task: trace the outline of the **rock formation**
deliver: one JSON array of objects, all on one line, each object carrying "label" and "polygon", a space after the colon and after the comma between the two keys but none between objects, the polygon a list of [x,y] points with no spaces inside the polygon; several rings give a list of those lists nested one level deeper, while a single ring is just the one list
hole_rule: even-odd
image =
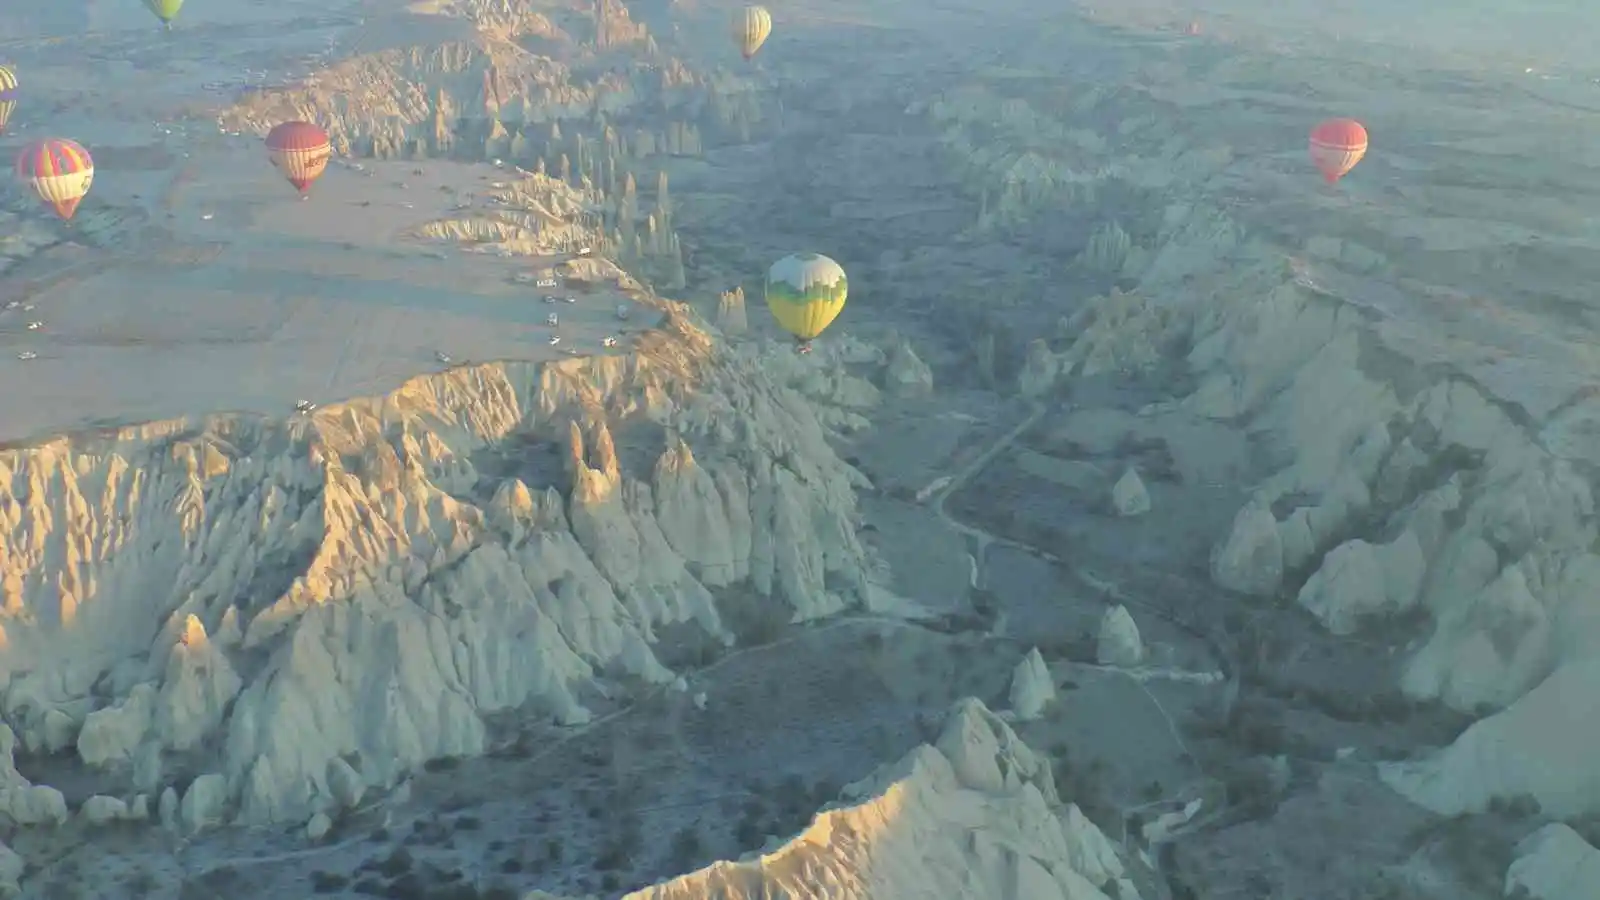
[{"label": "rock formation", "polygon": [[732,290],[720,293],[716,317],[716,324],[725,334],[731,337],[742,336],[749,330],[745,302],[745,296],[741,285]]},{"label": "rock formation", "polygon": [[[1542,197],[1484,206],[1456,192],[1434,205],[1397,197],[1374,219],[1303,211],[1324,230],[1281,248],[1246,205],[1220,206],[1211,199],[1240,185],[1225,126],[1198,136],[1161,123],[1196,121],[1186,110],[1219,101],[1238,87],[1219,74],[1220,84],[1197,85],[1178,77],[1146,99],[1099,88],[1050,101],[996,82],[961,85],[910,107],[938,131],[970,195],[985,197],[978,231],[1021,227],[1040,211],[1072,206],[1100,216],[1079,267],[1139,286],[1092,299],[1062,323],[1058,361],[1069,376],[1180,366],[1187,382],[1180,412],[1247,430],[1269,463],[1212,556],[1211,575],[1223,588],[1261,596],[1292,595],[1336,632],[1420,612],[1429,624],[1407,661],[1401,686],[1407,695],[1490,716],[1437,756],[1394,769],[1390,782],[1439,809],[1473,809],[1530,791],[1551,809],[1600,811],[1600,786],[1571,749],[1600,743],[1599,720],[1576,693],[1600,654],[1600,575],[1593,486],[1596,369],[1586,328],[1574,330],[1546,313],[1552,302],[1583,303],[1591,238],[1574,233],[1553,277],[1536,276],[1525,262],[1567,201]],[[1137,225],[1127,213],[1129,193],[1144,197],[1158,214]],[[1141,133],[1162,151],[1143,157],[1125,151],[1131,136]],[[975,353],[982,377],[1000,353],[980,341]],[[1095,114],[1120,123],[1114,131],[1084,126]],[[1582,174],[1552,159],[1563,178],[1582,184]],[[1451,192],[1419,173],[1418,190]],[[1019,136],[1053,134],[1049,147]]]},{"label": "rock formation", "polygon": [[1030,398],[1039,397],[1053,390],[1061,373],[1061,363],[1051,351],[1049,344],[1041,338],[1036,338],[1027,345],[1024,361],[1018,375],[1018,390],[1022,396]]},{"label": "rock formation", "polygon": [[894,343],[890,353],[888,366],[884,373],[886,388],[891,394],[902,397],[916,397],[925,396],[933,390],[933,375],[931,370],[918,356],[906,340],[898,339]]},{"label": "rock formation", "polygon": [[[0,550],[8,679],[1,698],[25,745],[41,753],[69,748],[140,804],[158,795],[162,820],[192,831],[225,821],[282,821],[348,806],[428,758],[484,750],[483,713],[515,707],[568,724],[587,720],[583,688],[611,670],[659,683],[673,678],[650,649],[656,628],[685,622],[729,643],[714,591],[745,583],[807,620],[861,603],[867,575],[855,532],[854,487],[866,481],[833,454],[826,434],[854,414],[829,412],[826,397],[870,404],[875,395],[823,377],[828,363],[779,352],[782,366],[765,365],[762,347],[723,356],[678,306],[666,304],[664,330],[642,336],[637,356],[578,359],[545,365],[489,364],[413,379],[393,394],[325,407],[302,423],[215,417],[134,427],[100,438],[66,438],[0,455],[0,513],[8,523]],[[19,823],[62,821],[69,813],[58,791],[29,784],[8,765],[0,774],[0,812]],[[652,458],[640,468],[618,451],[623,438]],[[12,732],[0,727],[0,762],[11,759]]]},{"label": "rock formation", "polygon": [[1033,648],[1024,657],[1013,672],[1009,693],[1010,710],[1018,720],[1027,721],[1039,718],[1048,704],[1055,699],[1055,683],[1044,660],[1037,648]]},{"label": "rock formation", "polygon": [[1600,884],[1600,851],[1591,846],[1568,825],[1553,822],[1519,842],[1517,856],[1506,875],[1505,894],[1512,897],[1519,889],[1534,900],[1580,900],[1593,895],[1595,886]]},{"label": "rock formation", "polygon": [[686,900],[711,896],[729,899],[814,895],[817,885],[827,885],[833,895],[857,897],[937,897],[963,900],[1132,900],[1140,895],[1132,876],[1110,841],[1071,804],[1061,810],[1049,764],[1019,740],[1015,733],[977,700],[958,702],[935,744],[919,746],[901,760],[844,789],[841,800],[820,812],[809,827],[782,845],[736,862],[721,862],[634,894],[642,900]]},{"label": "rock formation", "polygon": [[1119,604],[1106,610],[1101,619],[1097,639],[1096,659],[1100,665],[1123,667],[1134,667],[1144,662],[1145,650],[1137,624],[1125,607]]},{"label": "rock formation", "polygon": [[13,897],[20,893],[21,889],[19,882],[25,872],[25,864],[22,858],[6,846],[0,843],[0,896]]},{"label": "rock formation", "polygon": [[1112,486],[1110,494],[1111,506],[1117,515],[1125,517],[1139,516],[1151,512],[1152,504],[1147,488],[1135,468],[1130,467],[1124,473]]}]

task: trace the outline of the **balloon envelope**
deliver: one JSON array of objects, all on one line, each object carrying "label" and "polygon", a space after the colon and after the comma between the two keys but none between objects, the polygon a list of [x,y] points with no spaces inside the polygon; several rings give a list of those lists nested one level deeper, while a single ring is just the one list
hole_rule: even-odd
[{"label": "balloon envelope", "polygon": [[15,74],[11,69],[0,65],[0,133],[4,132],[8,120],[15,107],[18,91],[18,84]]},{"label": "balloon envelope", "polygon": [[735,12],[731,26],[732,35],[744,58],[748,60],[755,54],[770,35],[772,28],[772,22],[770,14],[763,6],[749,5]]},{"label": "balloon envelope", "polygon": [[82,198],[89,192],[94,176],[93,162],[88,151],[74,141],[56,138],[34,142],[23,148],[16,160],[15,168],[18,179],[55,210],[61,218],[71,220]]},{"label": "balloon envelope", "polygon": [[1368,148],[1368,134],[1363,125],[1356,120],[1345,118],[1323,121],[1311,131],[1309,142],[1310,157],[1328,183],[1333,184],[1349,172],[1361,161]]},{"label": "balloon envelope", "polygon": [[310,186],[325,170],[332,153],[330,141],[325,131],[316,125],[306,121],[292,121],[279,124],[270,131],[265,140],[267,150],[273,165],[304,195]]},{"label": "balloon envelope", "polygon": [[766,302],[774,317],[784,329],[804,342],[818,336],[835,320],[845,306],[848,290],[847,276],[842,267],[831,258],[816,254],[794,254],[780,259],[769,268],[765,285]]},{"label": "balloon envelope", "polygon": [[143,0],[144,5],[165,24],[169,25],[177,15],[185,0]]}]

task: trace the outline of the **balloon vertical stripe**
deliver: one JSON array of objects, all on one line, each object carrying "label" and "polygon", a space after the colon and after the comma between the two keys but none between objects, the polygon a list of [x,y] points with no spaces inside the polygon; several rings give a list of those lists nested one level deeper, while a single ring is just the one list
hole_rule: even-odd
[{"label": "balloon vertical stripe", "polygon": [[731,33],[745,60],[751,59],[770,35],[772,28],[772,20],[770,14],[763,6],[750,5],[735,12],[731,25]]},{"label": "balloon vertical stripe", "polygon": [[1313,162],[1322,174],[1326,183],[1333,184],[1347,174],[1362,160],[1368,149],[1368,133],[1362,124],[1352,119],[1333,119],[1321,123],[1312,130],[1309,139],[1309,152]]},{"label": "balloon vertical stripe", "polygon": [[18,179],[49,205],[64,219],[71,219],[83,197],[90,191],[94,176],[93,160],[87,150],[75,142],[67,139],[52,138],[28,144],[18,155],[15,168]]},{"label": "balloon vertical stripe", "polygon": [[300,120],[278,124],[268,134],[265,141],[271,163],[282,172],[286,179],[305,195],[311,184],[324,173],[332,153],[331,143],[325,131],[312,123]]}]

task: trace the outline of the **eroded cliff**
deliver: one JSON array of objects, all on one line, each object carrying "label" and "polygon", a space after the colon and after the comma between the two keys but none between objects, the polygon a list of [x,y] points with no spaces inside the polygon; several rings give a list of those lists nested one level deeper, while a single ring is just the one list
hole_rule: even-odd
[{"label": "eroded cliff", "polygon": [[[3,710],[28,754],[73,753],[103,775],[101,790],[195,827],[230,818],[260,823],[348,805],[428,758],[482,752],[487,712],[516,708],[569,725],[590,718],[586,700],[603,680],[671,681],[650,645],[663,626],[684,623],[727,645],[736,639],[719,606],[719,590],[746,585],[799,621],[857,605],[867,591],[867,562],[855,536],[855,486],[866,480],[832,453],[828,430],[861,424],[837,403],[871,403],[871,386],[780,350],[776,364],[758,346],[725,355],[680,306],[663,303],[664,327],[641,336],[636,353],[532,365],[487,363],[414,379],[390,395],[332,405],[287,422],[213,416],[59,439],[39,447],[7,451],[0,462],[5,658]],[[67,813],[62,795],[8,770],[4,812],[19,822],[58,820]]]}]

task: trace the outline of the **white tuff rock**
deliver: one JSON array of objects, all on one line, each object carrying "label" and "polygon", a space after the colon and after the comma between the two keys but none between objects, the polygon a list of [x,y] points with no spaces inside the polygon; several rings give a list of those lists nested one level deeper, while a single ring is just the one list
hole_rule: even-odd
[{"label": "white tuff rock", "polygon": [[918,357],[909,344],[902,340],[894,344],[884,376],[887,390],[896,396],[909,397],[926,396],[933,389],[933,375],[931,369]]},{"label": "white tuff rock", "polygon": [[1535,900],[1591,900],[1600,884],[1600,851],[1590,845],[1571,827],[1563,823],[1553,823],[1545,826],[1522,840],[1516,848],[1517,857],[1508,870],[1503,891],[1510,897],[1519,887]]},{"label": "white tuff rock", "polygon": [[122,799],[101,795],[94,795],[84,802],[81,813],[88,823],[98,826],[130,818],[128,805]]},{"label": "white tuff rock", "polygon": [[179,808],[180,823],[189,833],[196,833],[222,823],[227,804],[227,784],[222,775],[211,773],[196,778],[184,793]]},{"label": "white tuff rock", "polygon": [[1503,711],[1473,724],[1450,746],[1426,759],[1386,764],[1379,770],[1389,785],[1418,804],[1444,815],[1483,811],[1495,798],[1533,797],[1552,817],[1574,817],[1600,807],[1600,768],[1595,765],[1594,747],[1600,746],[1600,671],[1600,658],[1565,666]]},{"label": "white tuff rock", "polygon": [[934,747],[926,745],[843,790],[841,801],[820,812],[806,829],[778,848],[734,862],[721,862],[635,893],[642,900],[684,900],[712,896],[730,900],[815,895],[817,885],[827,885],[830,897],[938,897],[950,900],[1107,900],[1108,896],[1136,898],[1112,843],[1072,805],[1057,814],[1058,800],[1048,764],[1026,747],[1007,725],[975,699],[958,702]]},{"label": "white tuff rock", "polygon": [[307,840],[314,843],[322,840],[328,834],[332,827],[332,820],[326,813],[318,812],[308,820],[305,830]]},{"label": "white tuff rock", "polygon": [[1151,511],[1152,507],[1151,499],[1145,484],[1135,468],[1129,467],[1114,484],[1110,493],[1111,505],[1116,514],[1123,517],[1133,517],[1143,515]]},{"label": "white tuff rock", "polygon": [[1099,665],[1132,668],[1144,662],[1145,650],[1137,624],[1125,606],[1118,604],[1107,609],[1102,616],[1098,633],[1096,654]]},{"label": "white tuff rock", "polygon": [[1009,694],[1009,706],[1017,720],[1029,721],[1039,718],[1048,704],[1055,699],[1056,693],[1053,679],[1046,664],[1037,648],[1032,648],[1019,663],[1013,673]]},{"label": "white tuff rock", "polygon": [[20,856],[4,844],[0,842],[0,897],[14,897],[20,894],[21,890],[20,881],[26,869],[26,864]]},{"label": "white tuff rock", "polygon": [[1213,578],[1220,586],[1243,593],[1260,596],[1270,596],[1280,588],[1284,573],[1284,553],[1277,522],[1270,509],[1265,504],[1253,503],[1244,507],[1237,515],[1225,543],[1212,555],[1211,568]]},{"label": "white tuff rock", "polygon": [[1322,565],[1299,591],[1297,602],[1320,619],[1330,632],[1341,635],[1353,634],[1363,620],[1375,616],[1402,612],[1414,606],[1426,567],[1420,543],[1413,532],[1407,531],[1389,543],[1375,546],[1361,539],[1351,539],[1326,554]]},{"label": "white tuff rock", "polygon": [[1027,398],[1035,398],[1047,393],[1054,388],[1061,373],[1061,364],[1050,348],[1048,343],[1042,339],[1033,339],[1027,346],[1023,364],[1018,374],[1018,388],[1021,395]]}]

